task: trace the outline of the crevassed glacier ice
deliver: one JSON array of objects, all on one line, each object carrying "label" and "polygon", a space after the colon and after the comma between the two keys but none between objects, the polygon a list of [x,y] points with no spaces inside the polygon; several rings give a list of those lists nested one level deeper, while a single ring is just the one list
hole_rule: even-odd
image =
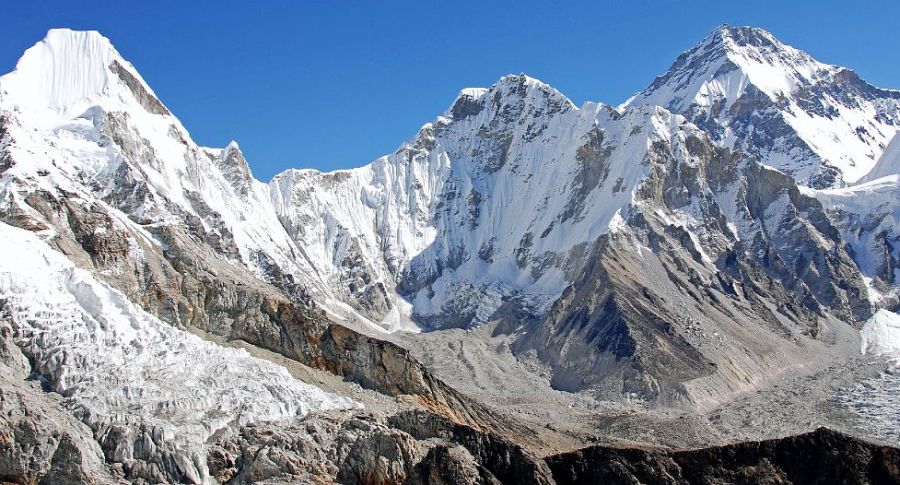
[{"label": "crevassed glacier ice", "polygon": [[860,382],[843,393],[839,398],[858,418],[859,425],[867,429],[873,436],[895,445],[900,444],[900,377],[900,315],[880,308],[866,323],[861,331],[861,353],[884,356],[892,359],[892,367],[880,376]]},{"label": "crevassed glacier ice", "polygon": [[203,450],[205,442],[213,433],[225,426],[287,421],[316,410],[354,407],[360,404],[292,378],[284,367],[250,356],[245,350],[222,347],[167,325],[135,305],[122,294],[79,269],[32,233],[0,223],[0,308],[14,326],[17,342],[30,357],[51,388],[65,397],[67,405],[93,429],[98,440],[116,439],[112,460],[124,462],[137,459],[163,463],[187,479],[199,483],[209,481]]}]

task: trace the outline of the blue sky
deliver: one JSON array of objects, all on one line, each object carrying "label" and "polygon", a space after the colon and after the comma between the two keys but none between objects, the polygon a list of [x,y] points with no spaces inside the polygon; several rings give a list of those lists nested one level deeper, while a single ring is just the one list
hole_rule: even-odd
[{"label": "blue sky", "polygon": [[360,166],[392,150],[447,107],[462,87],[490,85],[504,74],[524,72],[553,85],[580,105],[585,99],[617,104],[662,74],[679,53],[691,47],[719,24],[752,25],[768,29],[785,42],[805,50],[821,61],[849,66],[874,85],[900,88],[900,41],[896,31],[900,2],[793,1],[789,2],[671,1],[499,2],[277,1],[255,2],[96,2],[84,1],[8,2],[0,19],[0,71],[9,72],[24,49],[41,39],[52,26],[100,30],[128,58],[202,145],[223,146],[231,139],[238,140],[258,178],[265,180],[287,167],[310,167],[327,170]]}]

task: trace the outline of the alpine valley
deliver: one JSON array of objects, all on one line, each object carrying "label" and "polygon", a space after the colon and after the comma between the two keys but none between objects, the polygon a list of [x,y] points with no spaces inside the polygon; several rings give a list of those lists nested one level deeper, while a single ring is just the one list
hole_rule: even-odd
[{"label": "alpine valley", "polygon": [[873,87],[848,68],[823,64],[759,28],[722,26],[676,59],[669,70],[620,106],[589,102],[578,107],[557,89],[523,74],[505,76],[488,88],[464,88],[448,108],[393,152],[355,170],[287,170],[266,183],[256,180],[237,142],[222,148],[201,147],[134,68],[100,33],[56,29],[23,54],[14,70],[0,80],[0,483],[214,483],[483,484],[506,483],[900,483],[900,269],[900,91]]}]

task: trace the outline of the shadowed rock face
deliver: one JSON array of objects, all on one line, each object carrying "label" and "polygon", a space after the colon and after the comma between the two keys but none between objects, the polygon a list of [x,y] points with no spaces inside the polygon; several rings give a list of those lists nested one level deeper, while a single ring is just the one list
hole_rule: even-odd
[{"label": "shadowed rock face", "polygon": [[[526,327],[513,346],[514,353],[532,350],[553,368],[552,387],[568,391],[591,389],[601,395],[629,394],[664,403],[697,400],[685,384],[700,379],[719,381],[714,392],[735,391],[775,370],[766,362],[777,348],[790,349],[795,342],[821,339],[820,319],[828,313],[858,325],[872,314],[865,285],[841,238],[818,201],[802,194],[789,176],[763,166],[743,153],[717,147],[706,136],[688,137],[683,146],[657,142],[643,162],[651,166],[650,174],[637,189],[627,228],[602,236],[585,251],[584,263],[570,285],[545,316]],[[690,154],[687,160],[674,154],[682,148]],[[734,355],[749,356],[737,363]]]},{"label": "shadowed rock face", "polygon": [[140,104],[149,112],[154,114],[163,115],[171,114],[159,99],[147,91],[139,80],[117,61],[113,61],[108,68],[115,74],[126,84]]},{"label": "shadowed rock face", "polygon": [[812,433],[759,442],[748,442],[696,450],[679,451],[601,447],[593,447],[549,457],[547,461],[557,484],[632,483],[690,484],[732,483],[737,484],[895,484],[900,483],[900,449],[874,444],[821,427]]}]

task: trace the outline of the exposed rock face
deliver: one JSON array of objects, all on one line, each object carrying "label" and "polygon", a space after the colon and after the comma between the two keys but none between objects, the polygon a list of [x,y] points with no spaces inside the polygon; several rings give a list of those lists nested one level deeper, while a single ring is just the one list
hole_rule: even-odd
[{"label": "exposed rock face", "polygon": [[210,448],[211,468],[217,479],[231,483],[257,483],[261,481],[329,481],[337,478],[341,483],[360,484],[457,484],[494,484],[498,483],[549,484],[553,482],[546,464],[520,447],[492,434],[454,423],[430,413],[404,412],[385,419],[367,415],[343,416],[319,416],[293,427],[281,429],[245,429],[237,433],[220,437]]},{"label": "exposed rock face", "polygon": [[[575,280],[544,318],[534,322],[516,343],[515,351],[534,350],[554,368],[553,386],[563,390],[597,389],[604,394],[626,393],[666,402],[703,399],[681,385],[702,378],[717,380],[716,388],[737,390],[769,373],[767,360],[773,348],[820,336],[820,318],[829,312],[848,322],[860,323],[871,315],[864,282],[819,202],[801,193],[788,175],[766,168],[741,153],[717,147],[703,135],[689,135],[680,142],[655,143],[644,160],[651,172],[635,191],[635,203],[623,228],[600,238],[586,252],[586,261]],[[737,355],[754,356],[738,364]]]},{"label": "exposed rock face", "polygon": [[140,104],[150,113],[160,115],[171,115],[169,111],[156,96],[148,92],[141,81],[117,60],[113,60],[109,66],[110,71],[126,84]]},{"label": "exposed rock face", "polygon": [[232,141],[231,143],[214,156],[217,167],[222,171],[224,177],[232,186],[238,195],[246,196],[251,189],[254,180],[247,162],[237,143]]},{"label": "exposed rock face", "polygon": [[675,451],[656,449],[638,449],[594,447],[550,457],[547,460],[557,484],[629,483],[692,484],[720,483],[889,484],[900,483],[900,449],[876,445],[821,427],[813,433],[760,442],[749,442],[697,450]]}]

